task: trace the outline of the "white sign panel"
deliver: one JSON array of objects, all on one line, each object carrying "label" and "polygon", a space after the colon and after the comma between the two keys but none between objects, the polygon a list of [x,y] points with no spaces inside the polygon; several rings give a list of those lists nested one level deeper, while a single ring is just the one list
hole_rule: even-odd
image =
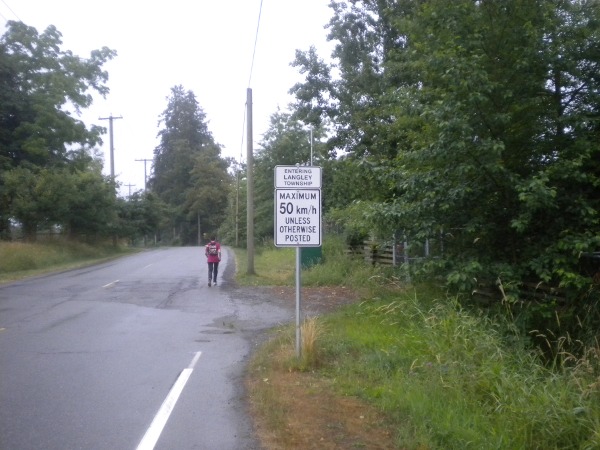
[{"label": "white sign panel", "polygon": [[275,166],[275,188],[298,189],[308,189],[321,188],[321,167],[313,166]]},{"label": "white sign panel", "polygon": [[275,189],[275,246],[282,247],[290,246],[297,247],[321,247],[321,189]]}]

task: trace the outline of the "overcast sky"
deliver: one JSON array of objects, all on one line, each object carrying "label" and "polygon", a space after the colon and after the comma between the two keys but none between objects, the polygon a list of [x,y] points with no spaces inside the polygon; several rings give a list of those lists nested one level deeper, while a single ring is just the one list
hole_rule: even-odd
[{"label": "overcast sky", "polygon": [[[331,15],[327,0],[262,0],[262,10],[252,73],[251,68],[261,0],[181,0],[136,2],[111,0],[100,2],[80,0],[0,0],[0,24],[4,25],[7,20],[20,20],[42,32],[49,25],[54,25],[63,35],[63,49],[82,57],[89,57],[90,51],[106,46],[117,51],[118,56],[104,67],[109,73],[110,94],[104,99],[98,97],[91,108],[80,117],[88,126],[93,123],[108,127],[108,121],[99,121],[98,117],[123,116],[114,122],[115,175],[122,186],[121,195],[144,188],[144,163],[135,159],[152,159],[157,140],[159,115],[165,110],[171,87],[178,85],[194,92],[199,103],[207,116],[209,129],[217,142],[223,146],[222,155],[246,160],[246,136],[244,121],[247,88],[251,87],[253,96],[253,125],[255,146],[268,127],[270,116],[279,108],[285,110],[292,99],[286,92],[301,78],[296,69],[290,66],[296,49],[307,50],[314,44],[322,58],[328,59],[332,46],[326,40],[326,25]],[[106,133],[103,148],[105,173],[110,174],[109,137]],[[152,165],[147,162],[148,175]]]}]

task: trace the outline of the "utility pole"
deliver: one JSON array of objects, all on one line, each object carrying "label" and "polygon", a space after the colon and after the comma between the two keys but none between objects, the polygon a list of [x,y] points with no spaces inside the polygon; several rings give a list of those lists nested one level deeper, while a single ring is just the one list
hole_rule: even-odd
[{"label": "utility pole", "polygon": [[[236,163],[236,189],[235,224],[235,242],[237,248],[239,245],[239,200],[240,178],[240,166]],[[240,159],[241,162],[241,156]]]},{"label": "utility pole", "polygon": [[144,191],[146,191],[147,187],[147,178],[146,163],[149,161],[153,161],[150,159],[137,159],[134,161],[142,162],[143,160],[144,164]]},{"label": "utility pole", "polygon": [[126,184],[123,186],[127,186],[129,188],[129,192],[128,197],[132,196],[131,195],[131,187],[136,185],[134,184]]},{"label": "utility pole", "polygon": [[100,117],[99,120],[109,120],[109,125],[110,147],[110,158],[111,178],[114,184],[115,182],[114,158],[114,150],[113,127],[113,121],[116,119],[122,119],[122,116],[115,117],[112,114],[108,117]]},{"label": "utility pole", "polygon": [[[110,157],[111,177],[111,181],[113,185],[113,192],[116,198],[116,185],[114,165],[114,150],[113,127],[113,119],[122,119],[122,116],[114,117],[112,114],[108,117],[103,117],[105,118],[100,117],[99,120],[109,120],[110,149]],[[113,246],[117,246],[117,235],[113,233]]]},{"label": "utility pole", "polygon": [[254,265],[254,225],[253,186],[253,134],[252,111],[252,89],[248,87],[247,92],[247,141],[247,274],[251,275],[255,274]]}]

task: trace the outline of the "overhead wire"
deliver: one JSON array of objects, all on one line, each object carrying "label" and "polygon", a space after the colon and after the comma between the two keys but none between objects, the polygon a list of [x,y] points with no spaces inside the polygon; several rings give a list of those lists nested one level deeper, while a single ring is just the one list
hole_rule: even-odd
[{"label": "overhead wire", "polygon": [[262,11],[262,0],[261,0],[258,17],[257,26],[255,34],[255,39],[251,66],[250,70],[250,74],[248,83],[248,87],[250,87],[253,70],[254,62],[259,31]]},{"label": "overhead wire", "polygon": [[[248,85],[249,89],[251,85],[252,76],[257,44],[260,26],[262,11],[263,0],[261,0],[259,8],[259,12],[255,34],[255,38],[252,57],[249,76]],[[246,119],[247,103],[245,103],[244,111],[244,115],[242,129],[242,136],[240,150],[240,165],[242,160],[244,139],[246,123]]]},{"label": "overhead wire", "polygon": [[[18,21],[23,22],[20,18],[12,9],[7,3],[5,0],[0,0],[8,9],[18,20]],[[5,18],[3,14],[2,17],[4,17],[6,20],[6,16]]]}]

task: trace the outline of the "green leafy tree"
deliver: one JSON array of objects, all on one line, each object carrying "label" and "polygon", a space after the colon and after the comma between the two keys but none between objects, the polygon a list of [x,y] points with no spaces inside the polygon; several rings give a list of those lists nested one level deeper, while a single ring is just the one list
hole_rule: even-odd
[{"label": "green leafy tree", "polygon": [[[398,125],[398,115],[392,109],[399,84],[406,85],[411,78],[407,75],[392,75],[386,66],[391,64],[391,49],[403,46],[407,38],[393,25],[401,16],[404,20],[416,2],[355,1],[341,2],[330,2],[334,14],[329,23],[329,39],[337,42],[331,58],[336,62],[328,65],[317,55],[314,47],[306,52],[297,51],[293,64],[305,77],[305,81],[294,86],[290,91],[295,97],[294,116],[299,120],[320,125],[327,130],[329,158],[324,161],[324,195],[325,211],[334,211],[337,218],[346,207],[354,219],[356,210],[368,211],[366,205],[376,201],[385,201],[398,196],[398,183],[393,159],[401,148],[400,141],[406,138]],[[365,224],[358,228],[373,228],[373,223]]]},{"label": "green leafy tree", "polygon": [[[105,85],[109,75],[101,67],[117,53],[107,48],[92,51],[89,58],[82,58],[67,50],[61,50],[61,35],[54,26],[50,26],[41,34],[34,28],[20,22],[8,21],[6,33],[0,38],[0,169],[5,174],[20,167],[20,171],[13,175],[0,177],[0,235],[7,231],[9,218],[18,212],[29,235],[33,234],[37,226],[37,220],[43,220],[43,212],[37,211],[35,202],[24,206],[24,196],[9,195],[5,180],[12,182],[20,177],[24,181],[40,170],[67,166],[73,162],[70,153],[71,147],[80,147],[89,152],[99,141],[104,128],[93,126],[88,129],[84,123],[73,115],[90,106],[93,92],[106,96],[108,89]],[[26,190],[31,186],[28,181],[22,186]]]},{"label": "green leafy tree", "polygon": [[117,198],[119,210],[119,235],[128,238],[132,245],[135,245],[137,241],[141,239],[145,245],[150,241],[155,241],[161,229],[166,225],[169,212],[167,205],[160,200],[157,195],[150,191],[143,192],[139,191],[134,193],[126,199]]},{"label": "green leafy tree", "polygon": [[[116,216],[114,192],[110,183],[99,171],[86,170],[82,171],[69,168],[42,169],[35,171],[21,166],[6,173],[4,177],[5,186],[11,197],[12,211],[13,217],[23,224],[23,231],[27,240],[34,240],[38,227],[60,226],[70,238],[81,237],[90,239],[109,235],[116,227]],[[36,228],[27,228],[34,223]]]},{"label": "green leafy tree", "polygon": [[[209,198],[210,193],[215,194],[215,200],[221,201],[223,197],[214,193],[223,187],[223,165],[228,166],[220,158],[220,148],[209,131],[205,114],[197,101],[193,92],[184,90],[182,86],[172,87],[167,107],[160,118],[164,128],[159,131],[160,143],[154,151],[153,174],[149,183],[152,190],[173,212],[171,223],[174,242],[189,243],[196,243],[200,225],[199,216],[209,217],[208,211],[201,203]],[[220,204],[214,204],[210,217],[223,217],[227,204],[225,200]],[[206,164],[215,169],[215,173],[201,175]],[[227,191],[223,190],[224,194],[226,200]]]},{"label": "green leafy tree", "polygon": [[2,174],[2,183],[4,192],[8,200],[10,207],[10,214],[6,217],[13,217],[22,224],[23,232],[27,240],[34,240],[36,235],[37,227],[40,222],[44,222],[45,217],[44,212],[39,209],[36,202],[37,198],[37,179],[36,175],[32,170],[25,167],[18,167],[10,171],[7,171]]},{"label": "green leafy tree", "polygon": [[215,145],[209,148],[205,148],[201,154],[197,155],[194,166],[191,172],[191,186],[186,192],[186,208],[189,220],[197,220],[197,243],[201,245],[203,234],[216,234],[227,214],[227,199],[233,181],[228,171],[230,161],[220,158],[220,148]]},{"label": "green leafy tree", "polygon": [[544,2],[532,4],[517,2],[475,4],[467,1],[451,3],[431,1],[423,7],[411,36],[416,50],[408,67],[419,67],[421,83],[406,96],[410,104],[400,103],[398,111],[412,111],[423,119],[421,132],[398,158],[398,166],[402,171],[402,197],[398,211],[424,233],[437,226],[460,231],[453,256],[486,262],[508,263],[522,276],[533,276],[567,286],[581,279],[575,274],[580,253],[598,248],[596,235],[598,204],[598,178],[593,169],[599,148],[591,143],[598,130],[589,119],[597,104],[598,84],[590,68],[598,64],[598,52],[590,50],[598,44],[598,28],[590,18],[598,17],[598,7],[589,2]]},{"label": "green leafy tree", "polygon": [[295,64],[308,78],[294,88],[299,112],[305,120],[328,120],[332,125],[329,146],[345,153],[349,164],[373,174],[364,199],[374,202],[364,213],[365,221],[388,233],[395,229],[406,229],[415,240],[445,233],[445,259],[436,261],[453,285],[468,290],[481,278],[504,276],[520,281],[530,278],[573,288],[572,296],[598,291],[577,269],[582,254],[599,250],[599,194],[598,85],[600,4],[584,0],[523,2],[514,1],[357,1],[332,1],[334,15],[329,24],[330,38],[337,42],[331,67],[321,63],[313,52],[297,54]]}]

